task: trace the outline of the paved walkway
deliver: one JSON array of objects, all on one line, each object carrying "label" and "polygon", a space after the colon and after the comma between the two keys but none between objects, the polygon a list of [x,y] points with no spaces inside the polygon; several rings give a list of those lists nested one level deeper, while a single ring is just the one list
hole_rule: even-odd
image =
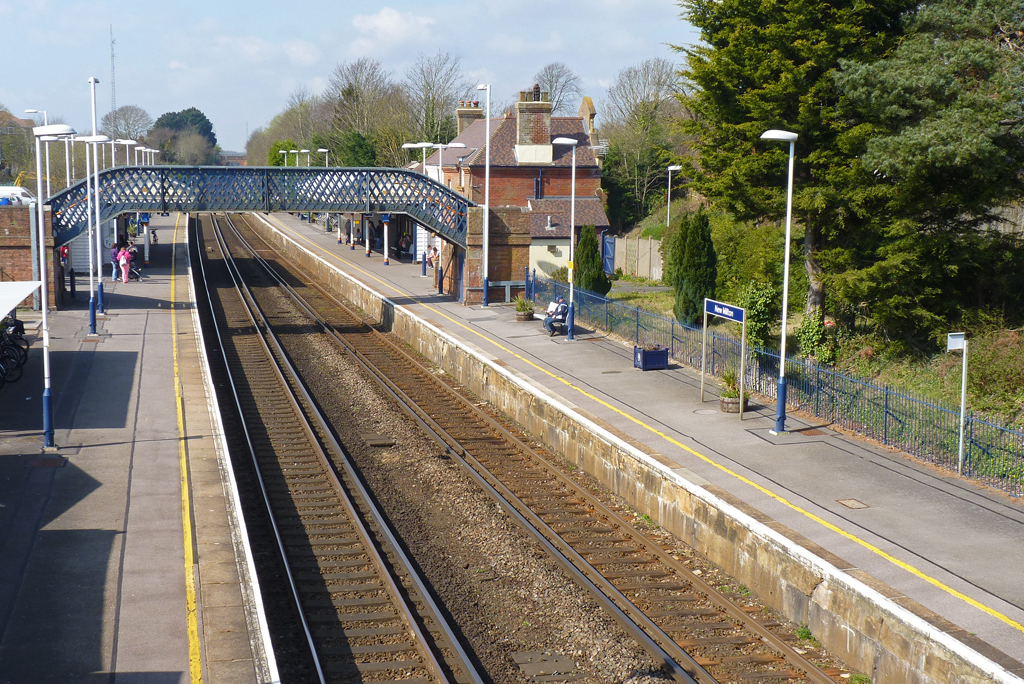
[{"label": "paved walkway", "polygon": [[[115,283],[105,280],[107,317],[99,319],[97,339],[88,337],[88,280],[82,281],[74,308],[49,315],[56,454],[41,454],[42,342],[33,342],[23,379],[0,388],[0,684],[52,682],[115,682],[167,684],[193,681],[256,682],[252,640],[259,651],[259,636],[251,638],[242,593],[229,513],[192,320],[182,220],[174,246],[175,217],[157,219],[162,243],[153,247],[143,282]],[[37,316],[28,327],[38,330]]]},{"label": "paved walkway", "polygon": [[[700,401],[698,374],[680,367],[645,373],[633,370],[632,348],[598,333],[583,333],[572,343],[563,336],[548,337],[540,322],[516,323],[511,306],[467,307],[437,295],[432,278],[421,277],[421,265],[392,263],[385,267],[380,255],[337,244],[336,236],[285,213],[266,217],[275,227],[288,229],[303,244],[378,291],[552,391],[689,470],[693,481],[718,487],[802,535],[961,628],[960,637],[972,642],[971,634],[1013,658],[1024,662],[1024,502],[934,469],[900,453],[836,433],[792,414],[787,424],[793,434],[773,437],[774,405],[754,406],[741,424],[737,416],[719,413],[714,393]],[[972,645],[1000,662],[980,643]]]}]

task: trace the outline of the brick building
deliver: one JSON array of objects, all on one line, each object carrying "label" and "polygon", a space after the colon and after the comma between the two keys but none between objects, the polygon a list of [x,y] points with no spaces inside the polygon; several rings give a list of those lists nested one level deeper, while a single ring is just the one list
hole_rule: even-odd
[{"label": "brick building", "polygon": [[[514,113],[490,120],[490,140],[486,141],[486,123],[479,101],[462,102],[457,110],[458,134],[452,141],[466,146],[439,150],[426,160],[426,174],[481,205],[484,201],[486,152],[490,145],[490,193],[492,212],[504,207],[516,209],[527,217],[527,223],[491,217],[489,276],[491,283],[522,280],[526,265],[547,275],[567,263],[570,229],[572,146],[552,144],[557,137],[576,139],[576,235],[583,225],[594,225],[599,232],[609,227],[601,187],[601,171],[591,145],[591,137],[594,133],[594,113],[587,97],[577,117],[552,117],[549,97],[535,85],[532,91],[521,91]],[[473,247],[483,239],[473,237],[474,227],[470,225],[470,246],[466,256],[462,286],[465,303],[474,303],[482,300],[481,250]],[[510,242],[502,237],[501,228],[513,224],[530,233],[529,241],[518,237]],[[504,288],[491,290],[491,298],[504,298]],[[494,250],[498,242],[508,243],[502,251]]]},{"label": "brick building", "polygon": [[[35,224],[32,205],[15,205],[13,206],[0,206],[0,281],[29,281],[34,280],[33,242],[31,229]],[[51,217],[48,206],[44,212],[46,222],[45,237],[47,254],[52,256],[47,263],[47,282],[48,292],[47,299],[50,308],[59,308],[63,305],[66,294],[63,289],[63,271],[58,254],[54,249]],[[30,296],[20,306],[30,307],[33,301]],[[0,317],[9,312],[0,312]]]}]

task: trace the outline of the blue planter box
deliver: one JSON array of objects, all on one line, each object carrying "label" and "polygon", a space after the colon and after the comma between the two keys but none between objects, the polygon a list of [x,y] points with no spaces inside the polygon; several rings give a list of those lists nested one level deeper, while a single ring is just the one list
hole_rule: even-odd
[{"label": "blue planter box", "polygon": [[651,370],[658,370],[667,369],[668,365],[668,348],[660,348],[656,350],[647,350],[642,347],[634,346],[634,367],[644,371]]}]

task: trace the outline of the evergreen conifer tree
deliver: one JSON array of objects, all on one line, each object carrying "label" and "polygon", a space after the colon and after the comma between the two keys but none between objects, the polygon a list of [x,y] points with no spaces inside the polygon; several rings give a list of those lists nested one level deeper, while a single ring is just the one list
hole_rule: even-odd
[{"label": "evergreen conifer tree", "polygon": [[611,288],[611,283],[603,269],[594,225],[588,225],[582,227],[578,244],[574,254],[576,272],[575,277],[576,285],[581,289],[604,296]]},{"label": "evergreen conifer tree", "polygon": [[707,213],[701,208],[689,221],[683,260],[676,276],[674,315],[679,321],[692,326],[702,317],[704,298],[714,298],[717,273],[717,257],[711,236],[710,222]]}]

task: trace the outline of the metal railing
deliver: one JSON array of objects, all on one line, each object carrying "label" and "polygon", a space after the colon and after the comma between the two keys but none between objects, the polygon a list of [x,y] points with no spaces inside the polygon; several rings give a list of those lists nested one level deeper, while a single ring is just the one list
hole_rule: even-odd
[{"label": "metal railing", "polygon": [[[947,406],[924,397],[845,374],[809,359],[786,355],[787,405],[831,424],[917,456],[944,469],[958,470],[959,407]],[[576,325],[601,330],[639,346],[658,345],[668,348],[671,359],[698,370],[701,362],[701,330],[578,288],[574,291]],[[999,425],[995,421],[969,412],[965,418],[965,450],[963,474],[1018,497],[1024,494],[1024,432]],[[745,385],[751,392],[776,400],[780,353],[776,348],[747,348]],[[728,369],[740,369],[740,342],[734,338],[708,331],[707,373],[718,376]],[[568,297],[568,285],[534,277],[528,288],[534,302],[542,305],[560,295]]]}]

